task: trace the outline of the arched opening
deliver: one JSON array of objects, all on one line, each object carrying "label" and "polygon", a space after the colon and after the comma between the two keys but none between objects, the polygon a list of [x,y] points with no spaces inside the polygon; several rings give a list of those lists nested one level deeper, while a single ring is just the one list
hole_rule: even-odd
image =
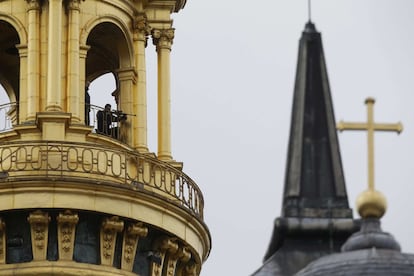
[{"label": "arched opening", "polygon": [[13,125],[18,123],[17,110],[17,105],[19,98],[20,68],[20,59],[18,50],[16,46],[21,43],[17,32],[13,26],[6,21],[0,20],[0,65],[0,131],[5,131],[11,128]]},{"label": "arched opening", "polygon": [[[120,82],[118,72],[124,68],[130,68],[132,63],[131,56],[127,41],[123,32],[117,25],[109,22],[105,22],[97,25],[92,29],[87,39],[87,44],[90,48],[87,53],[86,66],[86,82],[87,90],[85,94],[85,111],[86,125],[92,125],[96,133],[110,136],[113,138],[120,139],[120,130],[126,118],[120,111],[122,108],[122,102],[121,97],[129,94],[133,91],[127,91]],[[105,106],[109,104],[110,106],[109,110],[105,110]],[[87,108],[89,102],[89,111]]]}]

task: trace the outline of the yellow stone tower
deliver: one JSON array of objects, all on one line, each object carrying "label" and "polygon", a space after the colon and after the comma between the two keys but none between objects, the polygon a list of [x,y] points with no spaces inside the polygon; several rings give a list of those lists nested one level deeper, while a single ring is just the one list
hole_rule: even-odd
[{"label": "yellow stone tower", "polygon": [[[2,0],[0,4],[0,82],[9,97],[9,103],[0,106],[0,161],[0,275],[104,275],[181,276],[198,275],[211,249],[211,237],[203,219],[203,196],[195,182],[182,171],[182,163],[173,160],[171,144],[170,109],[170,55],[174,34],[171,15],[184,8],[186,0],[63,0],[30,0],[24,1]],[[148,38],[152,39],[157,56],[158,82],[158,148],[155,154],[147,146],[146,47]],[[113,95],[117,106],[116,110],[91,103],[87,88],[89,83],[107,72],[114,74],[117,84]]]}]

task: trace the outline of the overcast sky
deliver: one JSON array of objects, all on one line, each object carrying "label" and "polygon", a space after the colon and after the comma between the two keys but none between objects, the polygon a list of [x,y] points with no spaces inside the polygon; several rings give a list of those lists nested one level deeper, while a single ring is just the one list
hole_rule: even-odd
[{"label": "overcast sky", "polygon": [[[287,1],[267,0],[254,1],[242,0],[214,0],[204,1],[188,0],[185,9],[175,16],[176,33],[172,54],[173,156],[184,163],[184,170],[198,183],[205,197],[205,220],[210,229],[213,241],[212,253],[203,268],[202,276],[232,275],[249,275],[259,267],[270,240],[274,219],[280,215],[292,101],[297,59],[298,41],[307,19],[307,0],[291,0]],[[365,97],[372,96],[377,100],[374,109],[377,122],[402,122],[405,128],[401,136],[394,133],[377,133],[375,137],[376,171],[376,187],[387,196],[389,207],[382,221],[384,230],[393,234],[402,246],[403,251],[414,253],[413,222],[412,218],[414,186],[413,172],[414,140],[414,0],[381,1],[377,0],[313,0],[312,18],[322,35],[336,119],[350,121],[366,121]],[[367,187],[366,134],[362,132],[342,132],[339,137],[350,205],[354,209],[356,196]]]},{"label": "overcast sky", "polygon": [[[205,220],[211,232],[213,247],[209,258],[203,267],[202,276],[230,276],[249,275],[260,266],[270,239],[274,219],[280,215],[293,91],[299,38],[308,18],[307,0],[225,0],[188,0],[185,9],[174,15],[175,36],[172,54],[172,146],[174,159],[184,162],[184,171],[195,180],[203,192],[205,201]],[[401,136],[394,133],[377,133],[375,137],[376,170],[376,187],[387,196],[389,207],[382,221],[384,230],[393,234],[402,246],[403,251],[414,253],[413,222],[412,218],[414,186],[414,146],[413,74],[414,62],[414,0],[313,0],[312,20],[322,35],[336,119],[350,121],[366,121],[365,97],[376,97],[375,118],[378,122],[402,122],[405,128]],[[366,134],[361,132],[342,132],[339,137],[350,205],[354,209],[356,196],[367,187]],[[149,150],[156,152],[156,59],[154,47],[150,43],[147,49],[149,124]],[[99,94],[112,92],[111,84],[95,82],[91,87],[91,103],[102,105],[106,102],[98,102]]]}]

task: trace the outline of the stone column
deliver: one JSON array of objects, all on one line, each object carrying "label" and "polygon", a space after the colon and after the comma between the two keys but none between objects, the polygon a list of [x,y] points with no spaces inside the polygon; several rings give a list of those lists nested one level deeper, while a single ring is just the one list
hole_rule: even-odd
[{"label": "stone column", "polygon": [[79,19],[80,7],[79,9],[80,0],[69,0],[67,5],[68,5],[69,16],[68,29],[68,56],[67,85],[66,89],[67,97],[67,112],[72,114],[71,118],[73,122],[81,122],[82,115],[80,114],[85,112],[80,103],[81,96],[80,81],[79,75],[80,55],[79,32]]},{"label": "stone column", "polygon": [[170,82],[170,56],[171,48],[174,36],[174,29],[156,29],[152,30],[153,43],[156,45],[158,65],[158,139],[158,159],[166,161],[172,160],[171,145],[171,115]]},{"label": "stone column", "polygon": [[136,150],[143,152],[148,152],[147,137],[147,107],[146,74],[146,63],[145,50],[147,42],[147,37],[150,28],[147,24],[146,19],[143,15],[140,15],[135,18],[133,27],[134,31],[133,37],[134,41],[134,55],[135,65],[137,69],[138,79],[137,83],[134,87],[133,100],[135,114],[133,126],[134,140],[133,145]]},{"label": "stone column", "polygon": [[113,216],[115,217],[108,218],[104,220],[101,227],[100,240],[101,264],[111,266],[113,265],[116,242],[117,233],[122,231],[124,227],[124,222],[120,220],[117,216]]},{"label": "stone column", "polygon": [[46,107],[46,111],[62,111],[62,62],[62,0],[49,0],[49,2],[48,40],[47,74],[47,84]]},{"label": "stone column", "polygon": [[68,209],[63,213],[59,213],[57,218],[58,230],[58,244],[59,260],[72,260],[73,258],[75,235],[76,226],[79,220],[78,214],[72,214]]},{"label": "stone column", "polygon": [[140,237],[146,237],[148,233],[148,228],[142,223],[137,223],[131,225],[125,230],[123,240],[123,249],[121,265],[122,270],[132,271],[134,263],[137,248]]},{"label": "stone column", "polygon": [[27,87],[23,88],[28,90],[24,100],[22,97],[19,99],[27,101],[26,104],[20,107],[25,110],[25,116],[20,118],[23,121],[34,121],[36,116],[36,112],[39,112],[40,86],[40,32],[39,28],[40,24],[40,0],[27,0],[28,4],[27,15],[28,13],[28,31],[27,74]]},{"label": "stone column", "polygon": [[32,246],[33,260],[46,260],[47,253],[48,237],[48,229],[50,218],[47,213],[38,210],[31,213],[28,218],[28,222],[30,223],[31,229],[31,238]]}]

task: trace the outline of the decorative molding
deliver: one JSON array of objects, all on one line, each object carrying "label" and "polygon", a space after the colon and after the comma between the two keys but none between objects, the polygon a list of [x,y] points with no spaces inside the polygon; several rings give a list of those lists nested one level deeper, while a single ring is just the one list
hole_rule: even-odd
[{"label": "decorative molding", "polygon": [[112,266],[113,262],[116,242],[117,233],[122,231],[124,227],[124,222],[120,220],[118,216],[114,216],[110,218],[107,218],[102,222],[100,238],[101,264],[105,265]]},{"label": "decorative molding", "polygon": [[6,262],[6,225],[2,218],[0,218],[0,264],[5,264]]},{"label": "decorative molding", "polygon": [[76,226],[79,220],[78,214],[73,214],[71,211],[67,210],[63,213],[59,213],[57,217],[58,231],[58,240],[59,260],[72,260],[73,258],[74,243],[75,237],[75,232]]},{"label": "decorative molding", "polygon": [[132,271],[136,253],[137,245],[138,247],[139,238],[147,236],[148,232],[148,228],[144,226],[144,224],[140,222],[130,225],[125,230],[123,244],[123,249],[121,265],[121,269],[129,271]]},{"label": "decorative molding", "polygon": [[46,260],[47,253],[48,233],[48,229],[50,218],[46,212],[42,212],[40,209],[36,211],[31,213],[27,219],[30,224],[31,228],[31,236],[32,244],[33,260]]},{"label": "decorative molding", "polygon": [[173,43],[174,35],[175,31],[174,27],[169,29],[152,29],[152,33],[153,43],[156,46],[157,50],[162,49],[166,49],[171,50],[171,47]]}]

